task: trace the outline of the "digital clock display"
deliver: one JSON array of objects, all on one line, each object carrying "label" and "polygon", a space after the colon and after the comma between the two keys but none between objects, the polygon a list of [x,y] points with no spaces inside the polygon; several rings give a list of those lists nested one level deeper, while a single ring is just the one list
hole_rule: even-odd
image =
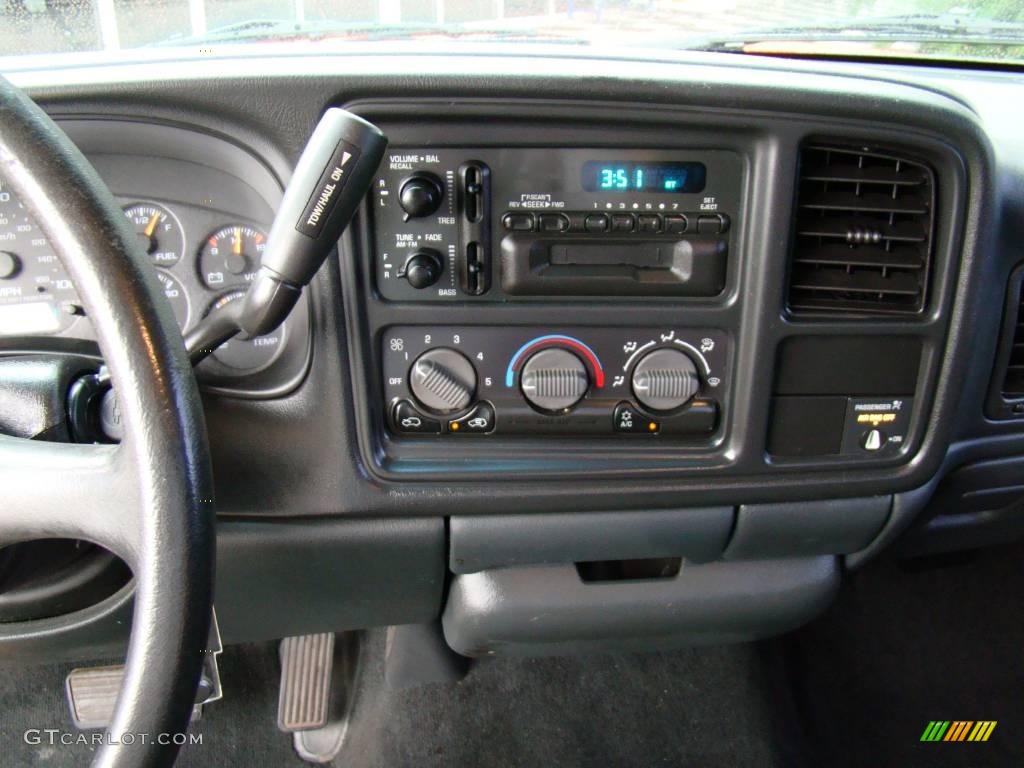
[{"label": "digital clock display", "polygon": [[587,192],[692,194],[703,191],[706,181],[706,166],[698,162],[638,162],[588,161],[582,167],[582,187]]}]

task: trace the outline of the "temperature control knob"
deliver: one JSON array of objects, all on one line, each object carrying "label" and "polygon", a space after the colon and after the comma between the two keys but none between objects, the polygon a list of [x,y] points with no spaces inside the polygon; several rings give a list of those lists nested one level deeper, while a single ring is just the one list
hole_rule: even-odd
[{"label": "temperature control knob", "polygon": [[422,249],[413,253],[407,260],[402,271],[398,273],[398,277],[405,277],[414,288],[423,289],[437,282],[443,269],[442,258],[440,253],[432,249]]},{"label": "temperature control knob", "polygon": [[406,213],[406,219],[423,217],[428,216],[437,211],[441,204],[444,192],[443,184],[440,178],[430,172],[417,172],[405,180],[400,187],[399,198],[399,204]]},{"label": "temperature control knob", "polygon": [[446,348],[439,348],[427,351],[418,357],[412,366],[409,377],[411,390],[418,401],[427,409],[440,414],[445,414],[461,410],[469,406],[476,388],[477,378],[475,370],[469,360],[462,353]]},{"label": "temperature control knob", "polygon": [[527,360],[521,372],[520,385],[523,396],[533,405],[539,409],[552,412],[565,410],[577,404],[585,395],[589,387],[589,376],[583,363],[573,352],[560,348],[550,348],[536,353]]},{"label": "temperature control knob", "polygon": [[685,405],[698,392],[700,381],[695,364],[688,355],[676,349],[662,348],[653,351],[644,356],[634,368],[631,383],[634,394],[639,402],[652,411],[670,411]]}]

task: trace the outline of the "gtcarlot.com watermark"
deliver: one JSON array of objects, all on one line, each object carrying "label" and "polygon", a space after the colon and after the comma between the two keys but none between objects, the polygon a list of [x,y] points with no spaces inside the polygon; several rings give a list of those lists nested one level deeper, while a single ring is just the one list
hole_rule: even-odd
[{"label": "gtcarlot.com watermark", "polygon": [[104,731],[97,731],[88,733],[63,731],[59,729],[29,729],[24,732],[23,739],[26,744],[54,746],[88,745],[99,746],[108,744],[115,745],[151,744],[168,745],[201,745],[203,741],[203,733],[160,733],[156,734],[127,732],[119,734],[110,734]]}]

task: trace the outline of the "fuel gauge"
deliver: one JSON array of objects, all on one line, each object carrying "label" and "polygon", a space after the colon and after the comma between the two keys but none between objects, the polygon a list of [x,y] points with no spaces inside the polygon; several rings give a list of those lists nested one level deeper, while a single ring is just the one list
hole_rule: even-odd
[{"label": "fuel gauge", "polygon": [[143,248],[150,257],[154,265],[162,267],[170,267],[177,263],[184,253],[185,243],[184,231],[177,217],[165,207],[152,203],[136,203],[124,208],[125,214],[134,227]]}]

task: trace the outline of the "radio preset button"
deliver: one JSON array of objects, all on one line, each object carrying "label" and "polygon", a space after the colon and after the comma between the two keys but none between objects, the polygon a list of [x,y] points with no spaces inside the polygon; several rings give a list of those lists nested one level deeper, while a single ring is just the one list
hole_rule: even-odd
[{"label": "radio preset button", "polygon": [[542,214],[538,216],[539,229],[544,232],[563,232],[569,229],[569,218],[562,214]]},{"label": "radio preset button", "polygon": [[640,214],[638,217],[638,228],[641,233],[660,233],[662,226],[661,217],[655,214]]},{"label": "radio preset button", "polygon": [[602,233],[607,231],[609,227],[609,220],[607,215],[603,214],[591,214],[586,217],[585,222],[585,228],[587,232],[594,233]]},{"label": "radio preset button", "polygon": [[532,231],[534,227],[534,218],[532,214],[526,213],[506,213],[502,219],[502,224],[505,229],[511,231]]},{"label": "radio preset button", "polygon": [[633,232],[635,228],[635,221],[632,214],[613,214],[611,218],[611,231],[618,233],[626,233]]},{"label": "radio preset button", "polygon": [[688,222],[685,216],[674,214],[665,216],[665,232],[669,234],[682,234],[686,232],[688,227]]}]

